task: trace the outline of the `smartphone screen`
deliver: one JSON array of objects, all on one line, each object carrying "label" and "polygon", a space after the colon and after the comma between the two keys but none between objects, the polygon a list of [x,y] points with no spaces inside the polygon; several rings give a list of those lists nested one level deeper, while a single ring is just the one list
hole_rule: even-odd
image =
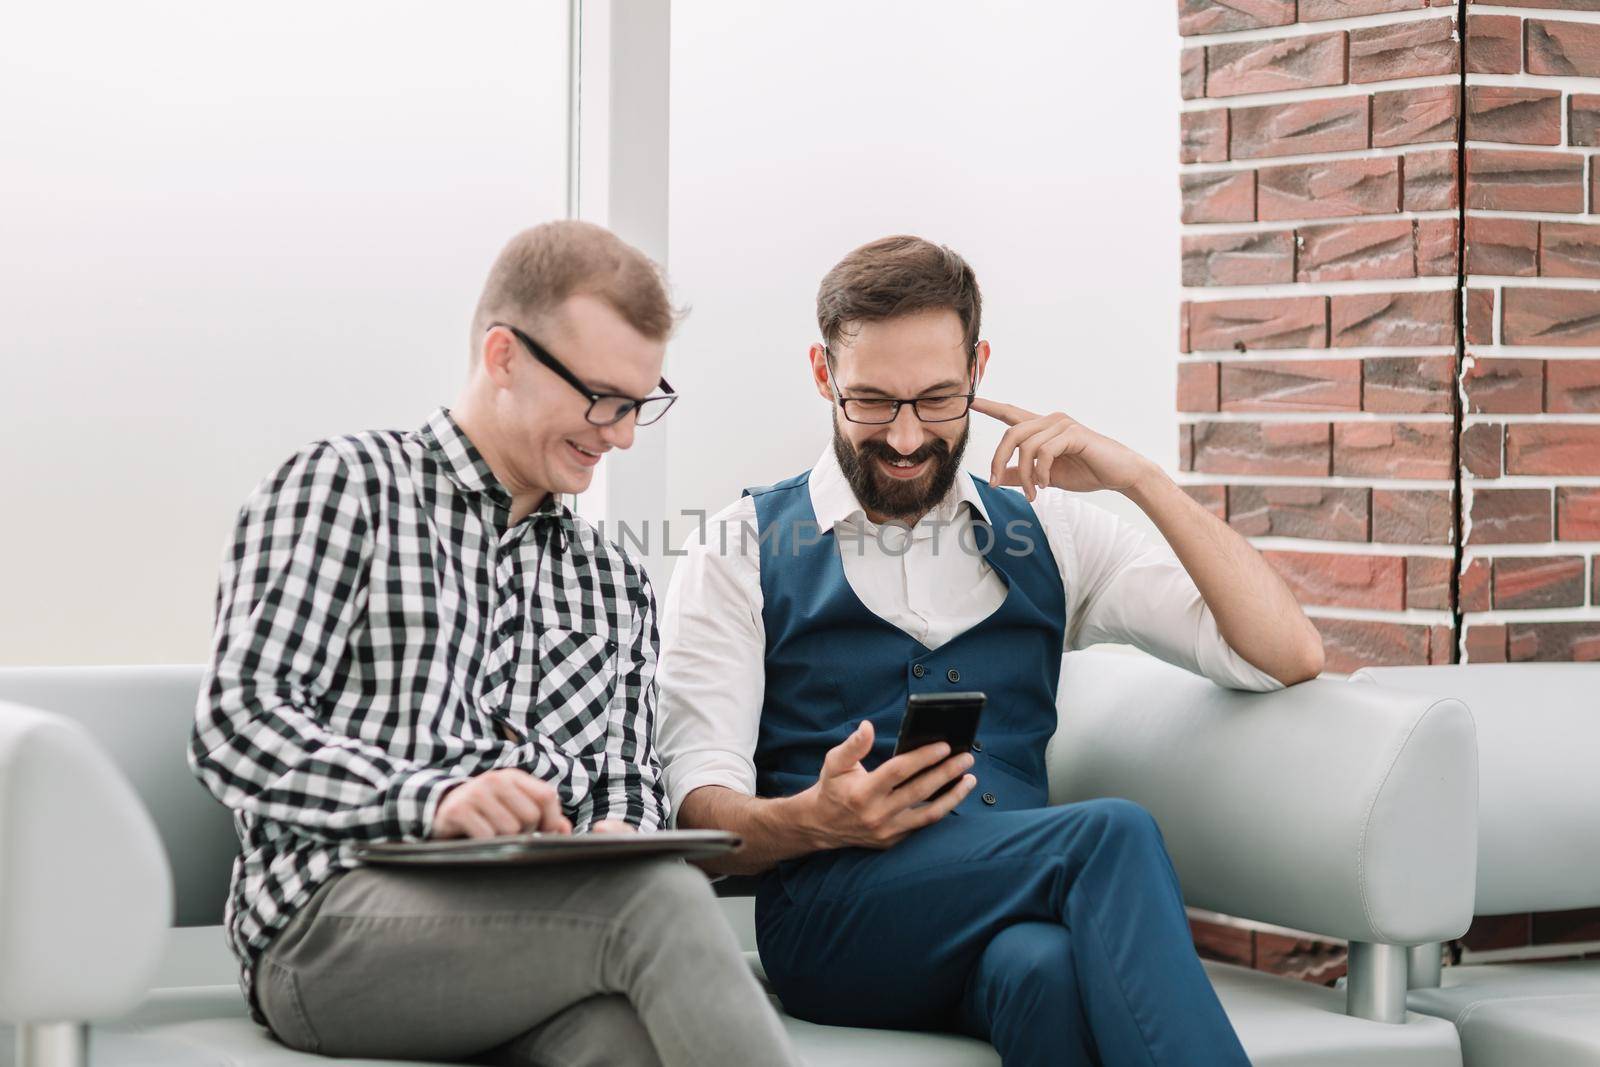
[{"label": "smartphone screen", "polygon": [[[899,755],[939,741],[949,743],[952,756],[969,751],[975,739],[981,713],[986,702],[986,695],[981,692],[958,692],[942,694],[912,694],[908,699],[894,754]],[[947,784],[928,799],[936,799],[953,787],[958,778]]]}]

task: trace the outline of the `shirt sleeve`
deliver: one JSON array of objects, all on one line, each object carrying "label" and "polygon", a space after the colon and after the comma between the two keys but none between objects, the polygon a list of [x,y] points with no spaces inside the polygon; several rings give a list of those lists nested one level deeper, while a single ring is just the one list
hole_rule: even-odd
[{"label": "shirt sleeve", "polygon": [[703,786],[719,785],[750,796],[756,793],[755,753],[764,693],[765,641],[753,502],[745,498],[707,522],[705,534],[692,536],[675,568],[663,609],[662,622],[660,747],[674,822],[688,793]]},{"label": "shirt sleeve", "polygon": [[669,808],[663,774],[654,741],[658,698],[657,673],[659,640],[653,591],[643,571],[630,564],[627,569],[627,581],[635,626],[622,653],[624,664],[608,710],[606,774],[595,790],[595,806],[590,822],[610,818],[620,819],[643,831],[661,829],[666,825]]},{"label": "shirt sleeve", "polygon": [[350,637],[363,618],[372,532],[361,489],[334,448],[321,443],[298,454],[258,487],[240,511],[231,548],[221,567],[212,658],[198,703],[188,758],[193,772],[219,801],[234,811],[287,824],[318,842],[425,838],[441,796],[465,778],[390,755],[383,749],[329,728],[329,693],[350,650]]},{"label": "shirt sleeve", "polygon": [[1283,689],[1282,683],[1242,658],[1221,636],[1212,613],[1187,572],[1170,547],[1109,512],[1055,488],[1042,491],[1036,505],[1062,573],[1068,606],[1066,641],[1067,651],[1101,643],[1127,644],[1230,688],[1260,691]]}]

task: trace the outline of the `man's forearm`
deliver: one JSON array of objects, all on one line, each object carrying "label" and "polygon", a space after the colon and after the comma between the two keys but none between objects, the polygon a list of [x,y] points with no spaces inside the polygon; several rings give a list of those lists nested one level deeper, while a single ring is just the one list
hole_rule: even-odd
[{"label": "man's forearm", "polygon": [[800,799],[796,797],[770,799],[753,797],[725,787],[708,785],[693,790],[683,799],[677,818],[678,827],[684,829],[719,829],[739,834],[744,843],[739,850],[724,857],[701,862],[700,866],[711,873],[735,875],[756,874],[766,871],[780,861],[811,853],[823,847],[806,825]]},{"label": "man's forearm", "polygon": [[1242,536],[1192,499],[1160,469],[1152,466],[1152,474],[1129,487],[1125,493],[1151,518],[1187,571],[1213,615],[1224,641],[1248,662],[1287,685],[1314,677],[1323,667],[1321,637],[1281,578]]}]

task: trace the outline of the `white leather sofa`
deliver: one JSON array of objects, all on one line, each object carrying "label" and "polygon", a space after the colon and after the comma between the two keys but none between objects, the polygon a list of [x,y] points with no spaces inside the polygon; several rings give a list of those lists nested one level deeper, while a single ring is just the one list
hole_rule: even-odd
[{"label": "white leather sofa", "polygon": [[[1542,663],[1368,669],[1355,679],[1469,701],[1480,745],[1480,801],[1476,913],[1484,916],[1600,906],[1600,664]],[[1577,1067],[1600,1064],[1600,960],[1480,964],[1441,968],[1439,946],[1420,946],[1414,956],[1408,1001],[1412,1010],[1452,1021],[1458,1028],[1469,1067]]]},{"label": "white leather sofa", "polygon": [[[1458,937],[1470,922],[1476,858],[1476,739],[1462,703],[1390,688],[1320,680],[1270,695],[1233,693],[1143,656],[1085,651],[1065,658],[1061,722],[1050,753],[1053,802],[1112,795],[1140,801],[1157,817],[1192,905],[1353,941],[1351,978],[1344,992],[1214,963],[1206,967],[1255,1064],[1306,1067],[1359,1064],[1442,1067],[1462,1063],[1456,1030],[1448,1021],[1405,1009],[1407,947]],[[0,951],[0,1023],[24,1026],[37,1063],[73,1063],[80,1023],[89,1023],[94,1064],[262,1067],[329,1061],[288,1051],[248,1019],[219,927],[229,862],[237,850],[228,817],[190,777],[183,759],[200,671],[191,667],[0,669]],[[49,835],[18,770],[29,750],[6,739],[49,729],[61,738],[63,782],[116,779],[94,749],[102,746],[149,810],[171,865],[175,921],[152,979],[148,951],[127,965],[106,958],[103,942],[66,935],[76,913],[118,926],[128,943],[143,943],[164,921],[147,900],[153,844],[137,804],[113,785],[84,795],[122,814],[105,826],[63,823]],[[990,1046],[961,1036],[833,1028],[786,1020],[805,1061],[818,1067],[997,1065]],[[752,949],[749,898],[727,898],[728,919]],[[130,878],[146,887],[129,900]]]}]

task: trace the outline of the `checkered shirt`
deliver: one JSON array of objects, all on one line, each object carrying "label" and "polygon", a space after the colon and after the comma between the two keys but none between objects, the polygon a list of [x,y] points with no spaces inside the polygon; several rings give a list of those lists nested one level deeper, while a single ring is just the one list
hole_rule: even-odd
[{"label": "checkered shirt", "polygon": [[189,764],[214,797],[233,810],[243,852],[234,865],[225,922],[249,998],[254,964],[273,937],[331,876],[354,865],[352,849],[362,842],[425,839],[441,797],[452,787],[490,769],[517,767],[555,785],[576,833],[607,817],[650,831],[666,824],[667,802],[653,741],[658,643],[653,596],[643,569],[564,507],[553,501],[512,525],[510,496],[444,408],[416,432],[370,432],[313,443],[263,481],[242,508],[220,575],[213,654],[199,698]]}]

